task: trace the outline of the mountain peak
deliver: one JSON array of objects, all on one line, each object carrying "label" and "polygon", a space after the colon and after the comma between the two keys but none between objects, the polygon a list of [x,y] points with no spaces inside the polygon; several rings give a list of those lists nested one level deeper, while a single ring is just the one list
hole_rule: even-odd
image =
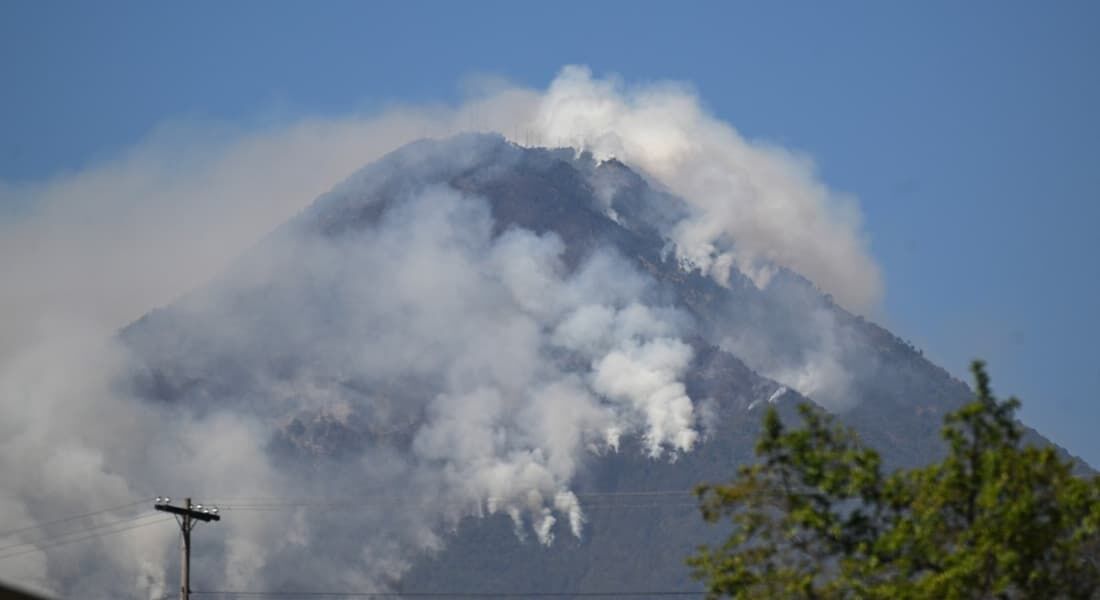
[{"label": "mountain peak", "polygon": [[[304,546],[324,536],[327,553],[303,559],[301,546],[279,539],[259,571],[283,589],[293,590],[322,575],[338,580],[350,573],[408,591],[613,589],[626,580],[657,589],[680,589],[686,578],[678,559],[708,537],[687,493],[699,481],[724,479],[751,456],[763,404],[777,404],[785,411],[807,399],[839,414],[894,465],[916,466],[940,455],[939,419],[969,398],[970,391],[888,331],[847,312],[796,272],[776,265],[768,281],[751,280],[732,264],[723,278],[702,271],[678,257],[674,233],[693,208],[629,165],[566,148],[523,148],[491,134],[465,134],[446,139],[416,141],[358,171],[277,231],[211,285],[129,326],[120,337],[135,359],[125,387],[145,402],[187,411],[210,421],[225,415],[254,420],[261,439],[240,485],[367,499],[367,508],[348,519],[310,513],[300,528]],[[625,493],[655,493],[650,513],[597,501]],[[623,548],[646,548],[639,560],[619,560]],[[382,552],[389,560],[363,563]]]}]

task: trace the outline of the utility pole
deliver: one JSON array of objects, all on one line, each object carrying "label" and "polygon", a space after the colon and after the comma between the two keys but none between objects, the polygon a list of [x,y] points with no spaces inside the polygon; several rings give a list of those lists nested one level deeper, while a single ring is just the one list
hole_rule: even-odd
[{"label": "utility pole", "polygon": [[219,521],[218,509],[214,507],[205,507],[200,504],[192,505],[191,498],[186,498],[182,507],[178,507],[171,504],[171,499],[167,497],[156,497],[154,506],[155,510],[171,513],[176,517],[180,527],[182,536],[181,578],[180,595],[180,600],[190,600],[190,588],[189,583],[191,531],[198,521],[204,522]]}]

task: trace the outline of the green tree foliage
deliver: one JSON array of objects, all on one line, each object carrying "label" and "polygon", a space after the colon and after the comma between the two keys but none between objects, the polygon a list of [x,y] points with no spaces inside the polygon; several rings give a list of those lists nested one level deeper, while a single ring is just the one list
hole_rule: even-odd
[{"label": "green tree foliage", "polygon": [[884,473],[878,453],[862,445],[852,431],[837,424],[832,417],[809,405],[799,406],[802,428],[787,429],[774,408],[767,412],[756,450],[759,461],[741,468],[732,483],[698,487],[703,515],[710,523],[730,519],[734,529],[723,545],[702,548],[687,561],[707,585],[710,597],[767,598],[1100,598],[1100,477],[1080,478],[1052,447],[1025,446],[1021,442],[1021,428],[1014,416],[1020,402],[994,398],[982,362],[973,366],[977,398],[946,417],[942,433],[949,447],[945,460],[922,468]]}]

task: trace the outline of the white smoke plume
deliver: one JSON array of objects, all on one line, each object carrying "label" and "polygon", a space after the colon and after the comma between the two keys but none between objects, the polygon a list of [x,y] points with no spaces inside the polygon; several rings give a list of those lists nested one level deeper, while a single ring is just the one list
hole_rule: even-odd
[{"label": "white smoke plume", "polygon": [[[875,309],[882,293],[881,277],[861,229],[861,217],[853,199],[831,191],[816,178],[812,162],[806,157],[771,144],[746,140],[732,127],[707,113],[689,87],[669,82],[632,87],[614,79],[595,79],[586,67],[565,67],[540,99],[532,128],[537,142],[585,149],[602,159],[618,158],[683,199],[690,209],[686,217],[674,221],[664,233],[674,242],[676,254],[688,265],[702,269],[720,283],[727,284],[733,268],[761,288],[767,288],[779,267],[804,275],[843,306],[860,313]],[[854,405],[851,370],[869,359],[850,342],[830,310],[801,305],[792,316],[802,330],[803,351],[794,356],[775,350],[773,342],[759,339],[769,328],[743,322],[719,340],[752,367],[837,411]]]},{"label": "white smoke plume", "polygon": [[881,280],[860,230],[860,215],[851,200],[831,192],[816,179],[810,160],[773,145],[747,141],[727,124],[706,113],[694,95],[683,86],[667,83],[631,88],[612,80],[597,80],[583,67],[566,67],[541,99],[534,125],[542,141],[590,150],[599,158],[617,158],[639,168],[688,202],[694,212],[671,233],[681,256],[724,282],[732,266],[738,268],[763,287],[767,282],[769,270],[779,265],[803,274],[848,307],[862,311],[874,306],[881,293]]},{"label": "white smoke plume", "polygon": [[[561,259],[566,247],[557,236],[514,228],[493,236],[494,221],[484,200],[432,186],[400,199],[372,229],[347,239],[282,230],[251,251],[213,284],[146,318],[123,348],[106,342],[62,353],[20,354],[4,379],[6,397],[5,416],[24,427],[5,439],[5,462],[27,454],[47,457],[47,477],[68,488],[62,497],[134,498],[169,489],[178,497],[190,489],[232,499],[234,491],[272,498],[295,496],[296,481],[315,475],[270,453],[272,432],[288,432],[286,443],[324,459],[327,440],[298,437],[288,423],[318,419],[357,436],[408,438],[408,452],[386,445],[332,467],[338,472],[316,484],[324,493],[359,497],[373,490],[393,490],[394,497],[378,497],[354,519],[373,536],[363,548],[336,549],[359,541],[325,532],[333,526],[322,517],[300,514],[295,536],[284,536],[255,514],[228,512],[219,577],[225,587],[250,589],[282,572],[296,547],[325,543],[329,551],[298,576],[328,570],[326,580],[377,588],[400,573],[418,553],[440,547],[440,532],[467,515],[501,512],[512,517],[521,536],[531,531],[541,543],[551,543],[560,516],[573,536],[583,536],[584,514],[569,486],[586,453],[615,451],[620,436],[638,435],[654,459],[692,450],[697,438],[693,408],[682,383],[692,349],[677,338],[688,319],[673,309],[648,304],[650,281],[611,251],[596,252],[570,272]],[[20,571],[35,584],[66,593],[77,584],[124,594],[135,576],[147,582],[150,597],[166,589],[166,571],[154,567],[172,545],[169,527],[145,539],[163,550],[143,555],[139,546],[110,553],[118,562],[95,569],[102,577],[56,570],[56,557]],[[144,352],[138,361],[172,369],[166,378],[210,377],[225,396],[195,393],[182,405],[158,405],[129,396],[114,381],[130,372],[126,347]],[[52,488],[11,489],[21,517],[32,520]],[[264,290],[263,298],[238,306],[236,299]],[[54,416],[72,403],[71,421]],[[103,422],[85,435],[79,435],[83,424]],[[35,388],[40,377],[61,387]],[[582,368],[561,366],[562,355]]]},{"label": "white smoke plume", "polygon": [[[508,513],[520,533],[550,544],[557,530],[583,536],[584,514],[569,485],[588,455],[617,451],[624,436],[639,436],[648,455],[664,461],[695,447],[702,424],[682,381],[692,357],[690,319],[653,296],[649,279],[610,250],[592,253],[574,270],[565,269],[558,236],[514,229],[497,236],[483,200],[443,188],[422,190],[385,215],[382,225],[355,242],[259,241],[353,171],[408,141],[474,129],[499,131],[517,142],[568,144],[622,160],[685,200],[689,213],[666,231],[680,256],[725,282],[734,266],[765,287],[767,270],[780,266],[804,273],[851,308],[873,304],[880,286],[851,205],[822,187],[805,161],[777,148],[748,141],[701,109],[694,96],[678,85],[629,88],[570,66],[543,92],[499,85],[459,107],[400,109],[377,116],[309,119],[250,132],[182,122],[163,128],[122,156],[41,182],[0,183],[0,204],[23,206],[0,223],[0,532],[161,494],[240,503],[235,497],[301,497],[304,489],[362,499],[357,523],[376,532],[368,545],[341,528],[340,518],[297,509],[278,529],[264,512],[230,512],[196,567],[230,590],[294,583],[285,567],[353,589],[377,589],[398,577],[419,552],[440,548],[443,532],[469,514]],[[59,593],[93,589],[114,597],[160,598],[174,587],[176,525],[166,522],[111,537],[48,548],[42,532],[62,533],[57,526],[0,536],[0,579]],[[155,340],[184,374],[213,363],[259,375],[247,396],[192,398],[192,405],[147,402],[120,385],[141,361],[113,336],[121,327],[155,308],[171,305],[168,316],[204,325]],[[273,431],[298,443],[293,427],[315,425],[360,433],[365,419],[374,439],[405,439],[406,452],[382,449],[324,467],[287,466],[274,448]],[[813,369],[834,359],[826,346],[837,338],[820,337],[819,351],[785,361],[766,351],[749,361],[802,392],[817,385]],[[268,290],[265,315],[236,312],[230,300],[247,289]],[[79,521],[141,525],[147,502]],[[723,345],[748,348],[755,332],[733,331]],[[279,370],[286,353],[310,358],[306,364]],[[192,337],[204,339],[210,356],[190,351]],[[429,381],[423,390],[392,392],[413,381]],[[326,552],[308,550],[327,539]]]}]

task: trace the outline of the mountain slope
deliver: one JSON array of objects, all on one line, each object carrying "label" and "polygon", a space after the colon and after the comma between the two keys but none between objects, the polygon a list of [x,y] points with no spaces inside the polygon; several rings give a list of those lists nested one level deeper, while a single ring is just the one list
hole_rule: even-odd
[{"label": "mountain slope", "polygon": [[[570,149],[523,149],[489,134],[415,143],[360,171],[273,234],[210,286],[137,321],[119,334],[139,365],[120,384],[151,403],[208,414],[243,410],[263,416],[272,433],[267,450],[293,490],[363,498],[351,519],[309,514],[305,546],[323,548],[304,561],[302,546],[281,548],[270,558],[264,578],[278,589],[304,589],[319,576],[345,585],[381,582],[410,592],[697,590],[681,561],[695,546],[721,533],[703,525],[687,491],[700,481],[723,480],[751,456],[763,403],[776,402],[786,410],[806,396],[837,412],[894,466],[920,465],[941,454],[938,432],[943,414],[969,399],[969,389],[890,332],[846,311],[795,273],[780,268],[760,287],[734,269],[721,283],[676,257],[666,234],[689,208],[618,161],[600,162]],[[607,380],[610,361],[624,358],[658,365],[620,381]],[[591,350],[593,341],[561,339],[594,331],[582,317],[606,324],[609,349]],[[676,418],[678,389],[694,402],[690,432]],[[509,404],[509,394],[545,397],[565,390],[530,413],[528,404]],[[654,372],[670,377],[639,393],[630,384]],[[545,428],[548,441],[568,438],[570,452],[536,443]],[[580,511],[571,508],[567,489],[575,492]],[[489,423],[477,422],[483,408],[492,416]],[[470,429],[450,429],[471,419]],[[227,496],[250,490],[217,490]]]}]

